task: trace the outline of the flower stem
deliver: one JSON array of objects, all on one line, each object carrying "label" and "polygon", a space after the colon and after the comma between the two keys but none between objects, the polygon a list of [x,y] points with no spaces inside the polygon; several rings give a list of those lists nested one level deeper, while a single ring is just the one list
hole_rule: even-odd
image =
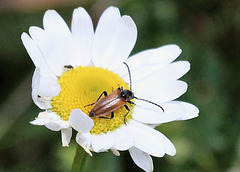
[{"label": "flower stem", "polygon": [[77,148],[74,160],[72,165],[72,169],[71,172],[83,172],[83,171],[87,157],[88,156],[86,152],[78,145]]}]

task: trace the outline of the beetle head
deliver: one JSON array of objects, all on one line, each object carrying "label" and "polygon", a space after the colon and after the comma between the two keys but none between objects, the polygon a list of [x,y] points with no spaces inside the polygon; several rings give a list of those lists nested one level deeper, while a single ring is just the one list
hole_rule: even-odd
[{"label": "beetle head", "polygon": [[134,98],[134,95],[132,91],[128,90],[122,90],[121,95],[122,97],[126,99],[126,101],[128,101]]}]

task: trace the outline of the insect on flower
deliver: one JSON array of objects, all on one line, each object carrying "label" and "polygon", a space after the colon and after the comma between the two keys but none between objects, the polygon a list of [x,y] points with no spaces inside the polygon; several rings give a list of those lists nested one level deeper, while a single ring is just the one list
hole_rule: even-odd
[{"label": "insect on flower", "polygon": [[30,124],[44,126],[53,131],[61,131],[62,146],[69,146],[73,130],[77,131],[76,141],[87,153],[96,152],[104,152],[111,150],[116,154],[120,151],[129,151],[131,157],[137,166],[147,172],[153,171],[153,161],[151,156],[162,157],[166,154],[172,156],[176,154],[176,149],[170,140],[154,127],[172,121],[187,120],[197,117],[199,112],[197,107],[189,103],[177,99],[187,91],[187,83],[179,79],[190,70],[190,63],[186,61],[175,61],[182,51],[177,45],[171,44],[145,50],[130,56],[137,39],[137,27],[130,16],[121,14],[117,7],[109,7],[103,12],[95,29],[90,16],[84,8],[80,7],[74,10],[70,29],[60,15],[54,10],[47,10],[44,15],[43,22],[43,28],[33,26],[29,28],[29,34],[24,32],[21,36],[24,45],[36,68],[32,80],[32,97],[34,102],[42,111]]},{"label": "insect on flower", "polygon": [[73,66],[71,65],[65,65],[64,68],[67,69],[73,69]]},{"label": "insect on flower", "polygon": [[[125,115],[124,118],[124,122],[126,125],[126,117],[129,113],[130,112],[130,108],[128,107],[127,103],[134,105],[136,104],[130,100],[135,99],[136,99],[144,101],[152,104],[159,107],[164,113],[164,109],[159,105],[155,103],[148,100],[142,99],[143,98],[138,98],[135,96],[134,95],[132,91],[132,85],[130,69],[127,63],[123,62],[126,66],[127,67],[130,81],[130,90],[126,89],[123,89],[123,87],[119,87],[111,93],[109,94],[105,91],[102,92],[95,103],[89,104],[84,107],[94,105],[92,109],[89,113],[89,117],[97,117],[107,119],[112,119],[114,116],[114,111],[123,106],[126,107],[124,108],[128,111]],[[111,113],[111,118],[105,116],[108,114]],[[106,96],[101,99],[102,95]]]}]

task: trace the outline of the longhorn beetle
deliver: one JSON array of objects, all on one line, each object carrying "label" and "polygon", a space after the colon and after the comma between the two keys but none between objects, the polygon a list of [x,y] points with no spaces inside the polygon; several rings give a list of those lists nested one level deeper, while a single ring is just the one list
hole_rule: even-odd
[{"label": "longhorn beetle", "polygon": [[[155,103],[148,100],[143,99],[135,97],[132,91],[132,86],[131,75],[129,67],[127,64],[128,63],[123,62],[126,66],[128,70],[129,77],[130,83],[130,90],[124,89],[122,88],[124,87],[118,87],[116,90],[109,94],[105,91],[102,92],[96,101],[96,102],[85,106],[85,107],[88,106],[94,105],[92,109],[89,113],[89,117],[96,117],[108,119],[112,119],[114,116],[114,111],[119,108],[123,106],[125,107],[128,112],[125,114],[124,118],[124,122],[126,125],[126,117],[129,113],[130,112],[130,108],[128,107],[127,103],[132,104],[136,104],[130,100],[134,99],[141,100],[152,104],[159,107],[164,113],[164,109],[159,105]],[[104,116],[110,113],[111,113],[111,117],[109,118]],[[105,97],[101,98],[103,94]]]}]

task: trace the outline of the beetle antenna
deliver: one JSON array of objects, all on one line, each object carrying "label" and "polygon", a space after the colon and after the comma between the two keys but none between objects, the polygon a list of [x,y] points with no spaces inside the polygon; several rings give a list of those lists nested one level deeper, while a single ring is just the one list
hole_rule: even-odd
[{"label": "beetle antenna", "polygon": [[150,103],[159,107],[159,109],[160,107],[163,112],[164,112],[164,111],[163,107],[155,103],[145,99],[139,98],[138,98],[134,96],[135,99],[144,101]]},{"label": "beetle antenna", "polygon": [[130,83],[130,89],[132,92],[132,83],[131,76],[130,69],[127,63],[125,62],[122,63],[125,64],[128,70]]}]

